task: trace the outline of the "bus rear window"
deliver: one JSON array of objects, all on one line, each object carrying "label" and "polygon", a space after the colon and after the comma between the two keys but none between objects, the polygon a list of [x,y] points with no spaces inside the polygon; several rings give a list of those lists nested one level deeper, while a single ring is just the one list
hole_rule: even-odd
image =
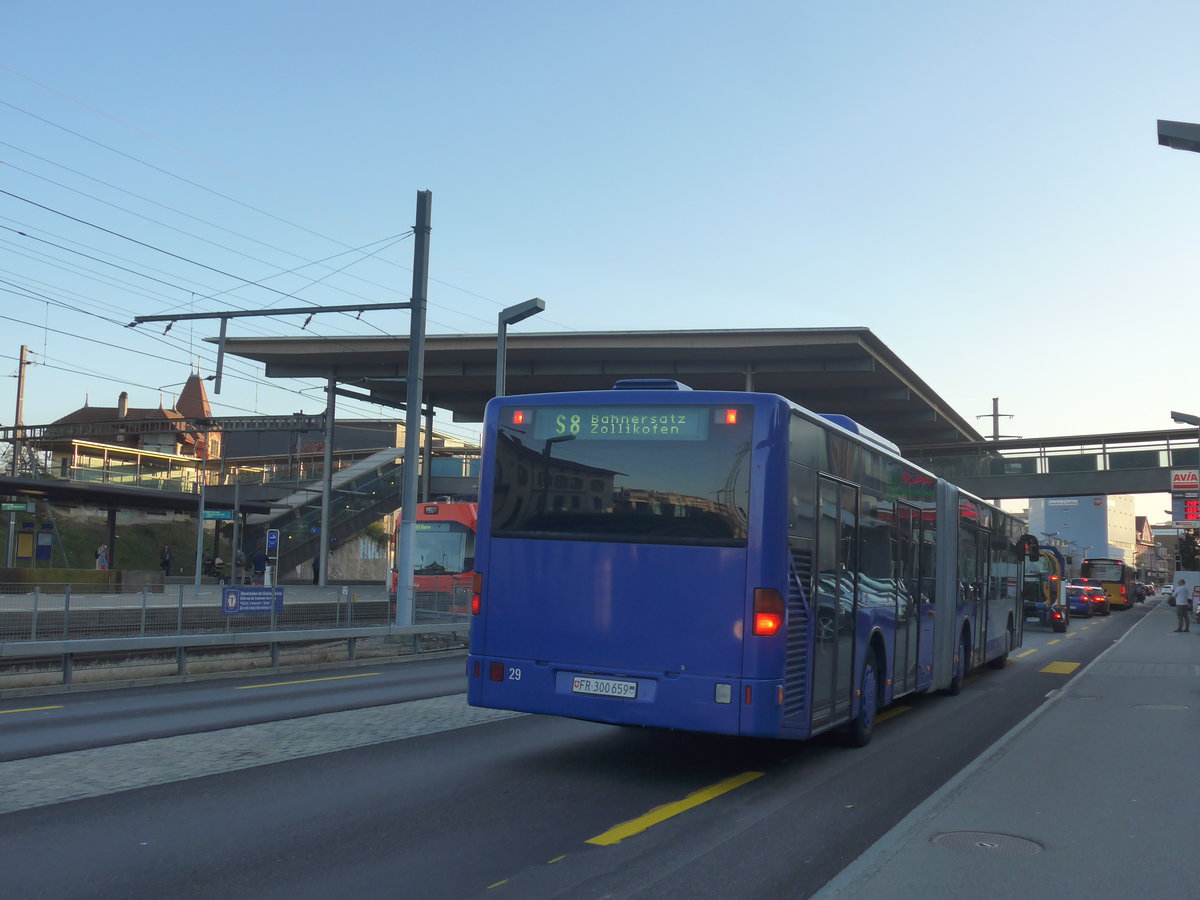
[{"label": "bus rear window", "polygon": [[752,406],[608,406],[503,408],[493,460],[492,532],[495,536],[695,544],[744,545],[746,537],[752,419]]}]

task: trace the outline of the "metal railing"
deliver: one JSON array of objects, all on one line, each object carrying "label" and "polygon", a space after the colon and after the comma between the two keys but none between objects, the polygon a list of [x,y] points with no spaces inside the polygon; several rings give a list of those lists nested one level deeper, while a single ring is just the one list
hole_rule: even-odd
[{"label": "metal railing", "polygon": [[188,674],[188,652],[241,654],[254,647],[269,655],[271,666],[279,665],[280,647],[338,642],[345,645],[345,658],[354,659],[362,638],[393,645],[389,655],[464,645],[469,624],[465,609],[456,603],[426,602],[415,611],[414,625],[398,626],[391,624],[392,608],[383,585],[308,586],[294,585],[272,588],[226,584],[182,584],[152,585],[129,591],[114,591],[94,585],[50,584],[0,584],[0,688],[6,677],[29,671],[38,663],[61,670],[62,683],[70,683],[78,660],[85,657],[106,666],[119,657],[127,668],[160,663],[164,651],[174,652],[176,675]]}]

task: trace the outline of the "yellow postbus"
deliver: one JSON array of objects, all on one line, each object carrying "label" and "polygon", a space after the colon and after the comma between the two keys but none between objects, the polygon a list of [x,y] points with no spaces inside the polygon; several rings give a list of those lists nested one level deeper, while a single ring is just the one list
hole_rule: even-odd
[{"label": "yellow postbus", "polygon": [[1110,609],[1128,609],[1135,603],[1134,586],[1136,579],[1136,571],[1122,560],[1109,558],[1090,558],[1082,560],[1081,569],[1081,577],[1103,588],[1108,597]]}]

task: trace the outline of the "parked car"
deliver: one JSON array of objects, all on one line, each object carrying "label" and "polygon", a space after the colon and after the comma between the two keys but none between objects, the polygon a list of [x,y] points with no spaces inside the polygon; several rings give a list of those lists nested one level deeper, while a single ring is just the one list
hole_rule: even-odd
[{"label": "parked car", "polygon": [[1066,590],[1068,607],[1072,613],[1088,617],[1095,615],[1109,615],[1111,610],[1107,595],[1102,588],[1094,585],[1067,585]]}]

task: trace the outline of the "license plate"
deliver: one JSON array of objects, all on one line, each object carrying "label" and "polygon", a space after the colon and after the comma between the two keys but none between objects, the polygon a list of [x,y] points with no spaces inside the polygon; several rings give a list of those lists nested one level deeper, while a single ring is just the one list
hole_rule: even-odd
[{"label": "license plate", "polygon": [[572,681],[572,692],[579,693],[628,699],[637,698],[637,683],[632,681],[625,681],[602,678],[575,676]]}]

